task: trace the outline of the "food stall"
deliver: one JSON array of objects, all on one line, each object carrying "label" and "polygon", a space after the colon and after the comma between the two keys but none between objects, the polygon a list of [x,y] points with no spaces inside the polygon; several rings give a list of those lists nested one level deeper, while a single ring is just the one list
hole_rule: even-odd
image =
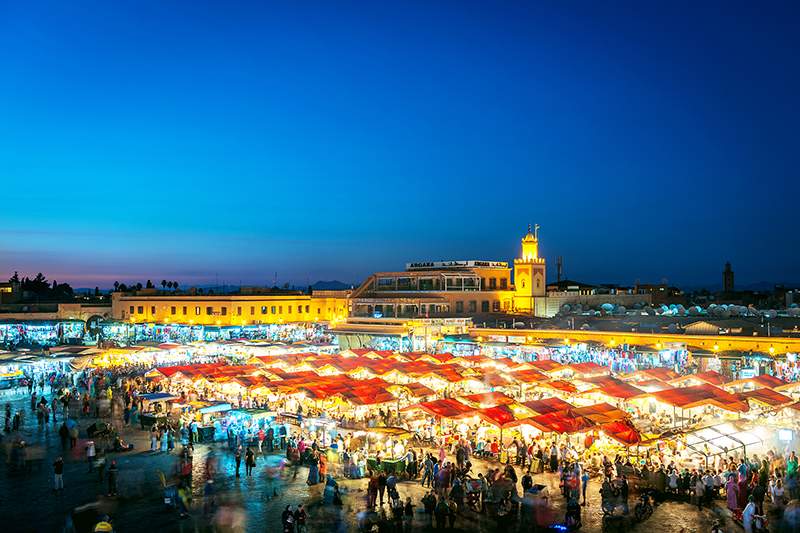
[{"label": "food stall", "polygon": [[144,401],[142,411],[138,416],[141,428],[150,427],[157,424],[166,423],[173,408],[173,402],[180,399],[180,397],[167,393],[151,393],[149,394],[141,394],[136,396]]}]

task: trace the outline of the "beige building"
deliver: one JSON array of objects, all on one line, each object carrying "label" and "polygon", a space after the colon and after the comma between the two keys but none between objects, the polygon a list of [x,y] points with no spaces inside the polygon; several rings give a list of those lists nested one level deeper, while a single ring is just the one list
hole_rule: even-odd
[{"label": "beige building", "polygon": [[511,284],[511,272],[507,263],[486,261],[448,261],[442,262],[408,263],[405,271],[376,273],[372,275],[349,296],[348,317],[391,318],[472,316],[481,313],[510,311],[513,304],[513,288]]},{"label": "beige building", "polygon": [[208,325],[248,325],[290,322],[336,321],[347,317],[347,303],[346,294],[339,291],[324,291],[311,296],[300,293],[291,293],[239,295],[138,295],[116,292],[112,293],[112,317],[119,321],[193,324]]}]

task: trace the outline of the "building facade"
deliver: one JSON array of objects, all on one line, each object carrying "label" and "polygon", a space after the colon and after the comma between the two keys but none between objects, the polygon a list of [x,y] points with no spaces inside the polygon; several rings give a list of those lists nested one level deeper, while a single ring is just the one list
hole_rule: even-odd
[{"label": "building facade", "polygon": [[292,322],[336,321],[347,317],[347,296],[335,294],[332,290],[321,294],[307,295],[300,293],[284,294],[222,295],[136,295],[118,292],[112,293],[112,313],[115,320],[141,323],[145,322],[232,326]]}]

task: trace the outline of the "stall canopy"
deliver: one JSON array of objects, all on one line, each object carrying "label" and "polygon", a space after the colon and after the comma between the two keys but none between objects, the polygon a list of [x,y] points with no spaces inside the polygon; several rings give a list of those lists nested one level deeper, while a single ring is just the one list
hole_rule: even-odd
[{"label": "stall canopy", "polygon": [[617,421],[621,421],[627,419],[630,415],[624,411],[613,406],[607,403],[600,403],[598,404],[576,408],[571,408],[569,411],[575,415],[585,417],[597,424],[605,424]]},{"label": "stall canopy", "polygon": [[587,376],[605,374],[609,372],[609,368],[606,366],[602,366],[593,362],[586,362],[582,363],[575,363],[569,365],[565,368],[575,373],[573,374]]},{"label": "stall canopy", "polygon": [[516,403],[516,400],[500,392],[490,392],[486,393],[481,393],[462,397],[471,403],[481,406],[491,406],[503,404],[509,404]]},{"label": "stall canopy", "polygon": [[508,405],[502,404],[493,407],[483,408],[477,411],[477,416],[482,420],[497,427],[502,428],[510,427],[519,424],[520,422],[515,415],[514,411]]},{"label": "stall canopy", "polygon": [[559,411],[527,418],[520,421],[520,424],[528,424],[544,432],[569,433],[575,433],[587,430],[595,426],[593,422],[587,418],[574,414],[569,411]]},{"label": "stall canopy", "polygon": [[790,384],[776,377],[768,375],[762,375],[751,378],[743,379],[726,383],[722,388],[731,389],[738,387],[745,387],[750,386],[753,388],[768,388],[778,390]]},{"label": "stall canopy", "polygon": [[434,390],[420,383],[414,383],[402,384],[394,385],[394,387],[401,388],[407,391],[409,395],[416,398],[420,398],[430,396],[436,394]]},{"label": "stall canopy", "polygon": [[706,372],[695,374],[690,374],[669,380],[669,384],[678,386],[688,382],[695,381],[699,383],[705,383],[716,386],[721,386],[732,381],[730,377],[725,376],[714,371],[706,371]]},{"label": "stall canopy", "polygon": [[557,397],[552,397],[539,400],[535,400],[521,403],[521,404],[537,414],[546,414],[574,408],[573,405]]},{"label": "stall canopy", "polygon": [[674,371],[663,367],[657,367],[638,371],[625,375],[620,378],[626,381],[647,381],[651,380],[666,381],[673,380],[680,377],[680,375]]},{"label": "stall canopy", "polygon": [[468,406],[457,400],[450,398],[446,398],[429,402],[424,402],[403,408],[401,411],[409,411],[419,409],[433,416],[437,416],[445,418],[463,418],[473,416],[476,410]]},{"label": "stall canopy", "polygon": [[626,423],[625,421],[618,421],[602,425],[600,428],[604,434],[626,446],[632,446],[638,444],[642,441],[641,433],[630,423]]},{"label": "stall canopy", "polygon": [[650,397],[676,408],[687,409],[705,405],[713,405],[724,410],[739,412],[747,412],[750,408],[745,401],[710,384],[702,384],[695,386],[643,393],[638,396],[638,398]]},{"label": "stall canopy", "polygon": [[535,384],[549,381],[550,377],[536,369],[527,369],[508,373],[507,375],[514,379],[518,382],[524,384]]},{"label": "stall canopy", "polygon": [[619,382],[585,391],[581,394],[597,394],[621,400],[627,400],[643,394],[642,390],[627,383]]},{"label": "stall canopy", "polygon": [[742,400],[750,400],[764,405],[770,407],[778,407],[786,405],[793,402],[793,398],[787,396],[768,388],[762,388],[733,395]]},{"label": "stall canopy", "polygon": [[574,394],[578,392],[578,389],[571,383],[566,381],[560,380],[555,380],[549,382],[541,383],[536,386],[554,390],[558,392],[570,394]]},{"label": "stall canopy", "polygon": [[531,367],[542,372],[547,373],[557,372],[563,370],[565,366],[555,361],[548,359],[542,359],[544,360],[532,361],[528,363]]}]

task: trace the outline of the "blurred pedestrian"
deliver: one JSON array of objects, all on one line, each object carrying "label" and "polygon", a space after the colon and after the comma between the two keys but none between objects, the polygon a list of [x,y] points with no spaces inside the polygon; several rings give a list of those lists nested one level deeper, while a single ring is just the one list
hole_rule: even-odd
[{"label": "blurred pedestrian", "polygon": [[283,529],[283,533],[294,533],[294,516],[291,505],[287,505],[281,516],[281,520]]},{"label": "blurred pedestrian", "polygon": [[248,445],[246,450],[245,459],[246,471],[246,475],[248,476],[252,475],[252,471],[255,464],[255,457],[254,453]]},{"label": "blurred pedestrian", "polygon": [[54,470],[54,491],[63,490],[63,461],[60,456],[53,464]]},{"label": "blurred pedestrian", "polygon": [[119,472],[114,461],[112,461],[106,472],[107,481],[108,485],[108,491],[107,496],[117,496],[118,474]]},{"label": "blurred pedestrian", "polygon": [[88,472],[92,473],[94,469],[94,464],[96,453],[95,443],[91,440],[86,443],[85,452],[88,464],[89,464],[89,468]]},{"label": "blurred pedestrian", "polygon": [[242,449],[241,444],[234,449],[235,471],[235,476],[238,477],[240,476],[240,467],[242,456]]},{"label": "blurred pedestrian", "polygon": [[296,533],[307,533],[306,520],[306,513],[302,505],[303,504],[299,504],[296,510],[293,515],[296,527]]}]

